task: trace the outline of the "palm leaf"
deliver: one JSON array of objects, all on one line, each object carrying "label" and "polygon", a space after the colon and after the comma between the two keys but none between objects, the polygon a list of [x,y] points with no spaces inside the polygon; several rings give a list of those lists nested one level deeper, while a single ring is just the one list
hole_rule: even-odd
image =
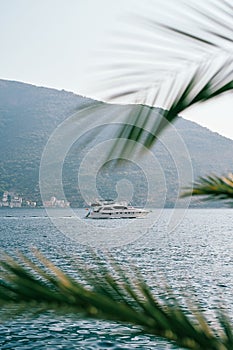
[{"label": "palm leaf", "polygon": [[[2,307],[1,314],[3,314],[7,306],[17,307],[19,312],[28,312],[29,305],[31,311],[43,312],[50,309],[60,313],[77,315],[92,318],[117,321],[140,326],[144,331],[155,335],[188,349],[210,349],[217,350],[232,349],[233,345],[232,329],[228,320],[223,313],[219,312],[219,330],[211,329],[201,312],[185,308],[179,304],[170,291],[164,288],[163,293],[166,298],[160,299],[154,296],[151,291],[138,272],[134,275],[127,273],[114,261],[105,266],[95,257],[96,268],[93,274],[81,267],[77,269],[76,279],[64,273],[43,256],[37,252],[38,264],[21,254],[17,259],[6,256],[0,261],[0,302]],[[16,313],[14,307],[12,316]]]},{"label": "palm leaf", "polygon": [[[169,17],[170,23],[163,16],[162,9],[159,13],[164,20],[152,19],[148,16],[135,16],[135,22],[141,29],[141,35],[134,37],[130,34],[124,33],[124,38],[111,54],[115,52],[115,56],[118,57],[117,52],[123,55],[124,61],[112,65],[112,69],[107,70],[106,88],[107,92],[106,99],[114,102],[126,97],[133,103],[141,103],[141,109],[132,107],[132,111],[125,120],[124,125],[119,126],[118,139],[114,148],[115,156],[118,152],[119,158],[131,155],[135,150],[136,143],[149,148],[153,145],[161,131],[181,113],[194,104],[211,99],[233,89],[233,28],[232,24],[233,8],[230,1],[210,0],[195,7],[195,2],[184,1],[182,6],[178,6],[176,10],[173,9],[175,21]],[[155,118],[154,113],[144,113],[145,106],[159,107],[164,110]],[[165,4],[163,8],[164,12],[170,8],[170,4]],[[130,20],[133,24],[133,15]],[[135,141],[135,145],[130,141]]]},{"label": "palm leaf", "polygon": [[194,183],[192,188],[188,189],[181,194],[181,197],[191,196],[203,196],[204,201],[205,200],[230,200],[232,203],[233,193],[233,174],[229,174],[228,176],[221,176],[221,177],[214,175],[205,177],[201,177]]},{"label": "palm leaf", "polygon": [[[114,153],[117,154],[117,149],[119,158],[128,156],[133,154],[135,148],[131,146],[133,144],[128,142],[130,140],[149,148],[153,145],[161,131],[182,112],[196,103],[206,101],[232,89],[233,89],[233,56],[225,59],[221,57],[217,62],[210,61],[194,68],[192,73],[182,74],[169,81],[169,88],[166,86],[155,92],[157,96],[162,95],[163,101],[162,105],[166,105],[166,109],[160,109],[156,117],[153,112],[154,108],[148,108],[146,99],[145,104],[140,106],[140,108],[132,105],[131,112],[125,120],[125,124],[119,127],[118,139],[114,147]],[[170,95],[164,95],[165,87],[168,88]]]}]

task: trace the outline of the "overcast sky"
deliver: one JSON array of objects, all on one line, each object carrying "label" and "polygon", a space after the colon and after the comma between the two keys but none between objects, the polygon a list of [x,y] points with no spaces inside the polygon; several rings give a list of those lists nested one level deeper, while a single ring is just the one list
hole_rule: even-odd
[{"label": "overcast sky", "polygon": [[[66,0],[0,0],[0,45],[1,49],[0,62],[0,79],[15,80],[42,86],[68,90],[79,94],[99,97],[102,86],[99,80],[103,71],[110,67],[115,58],[116,52],[113,48],[116,43],[128,42],[138,38],[143,42],[140,25],[132,26],[128,15],[133,12],[145,16],[151,14],[153,5],[154,15],[159,18],[164,5],[164,1],[156,0],[147,0],[143,1],[137,0]],[[232,95],[226,95],[187,111],[183,115],[187,118],[206,126],[210,129],[233,139],[233,121],[232,117],[233,105]],[[167,0],[166,5],[172,7],[182,4],[182,0]],[[132,54],[125,59],[134,60]],[[100,87],[97,94],[98,83]],[[128,33],[125,37],[122,33]],[[122,54],[121,59],[126,58]]]}]

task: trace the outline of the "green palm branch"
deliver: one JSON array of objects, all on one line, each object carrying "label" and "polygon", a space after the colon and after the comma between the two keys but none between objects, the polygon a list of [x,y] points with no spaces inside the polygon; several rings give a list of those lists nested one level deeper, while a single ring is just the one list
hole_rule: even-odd
[{"label": "green palm branch", "polygon": [[[143,34],[137,39],[129,34],[127,44],[123,42],[115,49],[115,53],[129,53],[134,60],[138,57],[136,65],[117,62],[116,67],[109,71],[106,85],[107,99],[113,101],[126,96],[136,103],[140,100],[141,108],[134,108],[125,120],[125,124],[119,127],[118,140],[114,148],[115,154],[117,149],[119,158],[127,154],[132,154],[135,150],[130,140],[149,148],[154,144],[158,136],[169,123],[174,121],[178,115],[193,105],[213,98],[233,89],[233,28],[232,24],[233,12],[232,3],[228,0],[211,0],[206,4],[199,4],[195,8],[190,1],[184,1],[184,6],[180,6],[176,12],[176,22],[172,24],[152,19],[148,17],[136,16],[134,25],[141,26]],[[155,106],[162,108],[156,118],[152,111]],[[162,40],[157,39],[159,34],[163,36]],[[146,106],[151,106],[150,110],[145,111]],[[163,61],[167,62],[165,66],[169,68],[164,68]],[[123,33],[125,39],[128,33]],[[191,24],[187,25],[189,19]]]},{"label": "green palm branch", "polygon": [[[159,109],[156,119],[153,107],[148,108],[145,99],[145,104],[141,105],[140,108],[132,106],[131,112],[124,123],[120,128],[114,148],[115,156],[116,154],[116,148],[119,149],[119,157],[132,155],[134,151],[129,141],[133,141],[150,149],[163,129],[176,119],[179,114],[196,103],[205,101],[213,98],[223,93],[233,89],[233,55],[231,59],[227,58],[220,67],[216,67],[211,60],[195,68],[191,75],[189,71],[185,78],[182,74],[181,77],[177,76],[169,82],[169,94],[164,98],[168,109]],[[155,92],[157,96],[163,90],[163,86],[161,86]]]},{"label": "green palm branch", "polygon": [[201,177],[194,183],[192,188],[188,189],[181,194],[181,197],[192,196],[203,196],[203,200],[230,200],[230,204],[232,203],[233,193],[233,174],[229,174],[228,176],[218,176],[214,175],[205,177]]},{"label": "green palm branch", "polygon": [[168,288],[163,289],[163,300],[152,294],[150,289],[137,271],[132,275],[123,271],[117,263],[108,261],[108,267],[103,265],[95,255],[96,268],[92,272],[82,267],[78,267],[76,279],[63,272],[38,252],[36,252],[37,264],[22,254],[16,259],[6,255],[0,262],[0,295],[1,313],[3,313],[6,307],[17,307],[20,313],[28,311],[29,307],[31,311],[42,312],[50,309],[56,312],[81,316],[96,319],[102,319],[136,325],[140,326],[144,331],[155,335],[187,349],[222,350],[233,348],[233,330],[224,313],[219,312],[219,330],[213,329],[200,311],[186,308],[179,303]]}]

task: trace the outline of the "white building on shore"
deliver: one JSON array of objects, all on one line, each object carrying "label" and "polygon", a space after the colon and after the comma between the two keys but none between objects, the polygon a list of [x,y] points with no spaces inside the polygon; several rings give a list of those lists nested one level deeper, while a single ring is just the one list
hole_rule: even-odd
[{"label": "white building on shore", "polygon": [[14,194],[14,193],[6,191],[4,191],[2,198],[2,200],[0,202],[0,207],[20,208],[22,205],[22,197],[19,196]]},{"label": "white building on shore", "polygon": [[10,205],[9,203],[10,208],[21,208],[22,204],[22,197],[16,196],[18,195],[13,195],[12,197],[11,195]]},{"label": "white building on shore", "polygon": [[65,200],[60,200],[58,199],[54,196],[52,196],[49,201],[44,201],[43,204],[44,207],[53,208],[66,208],[70,207],[70,202],[69,202]]},{"label": "white building on shore", "polygon": [[9,207],[9,192],[7,191],[6,190],[3,194],[2,201],[0,201],[0,206],[3,207]]}]

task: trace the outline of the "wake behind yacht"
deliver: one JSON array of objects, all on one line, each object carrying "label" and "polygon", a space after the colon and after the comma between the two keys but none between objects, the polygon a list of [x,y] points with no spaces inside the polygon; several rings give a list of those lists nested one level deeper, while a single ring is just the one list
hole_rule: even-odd
[{"label": "wake behind yacht", "polygon": [[92,203],[88,213],[87,212],[86,218],[97,219],[107,219],[128,218],[126,219],[134,218],[138,218],[145,217],[149,212],[148,210],[141,208],[137,208],[129,205],[125,202],[118,203],[114,201],[110,200],[97,200],[96,202]]}]

